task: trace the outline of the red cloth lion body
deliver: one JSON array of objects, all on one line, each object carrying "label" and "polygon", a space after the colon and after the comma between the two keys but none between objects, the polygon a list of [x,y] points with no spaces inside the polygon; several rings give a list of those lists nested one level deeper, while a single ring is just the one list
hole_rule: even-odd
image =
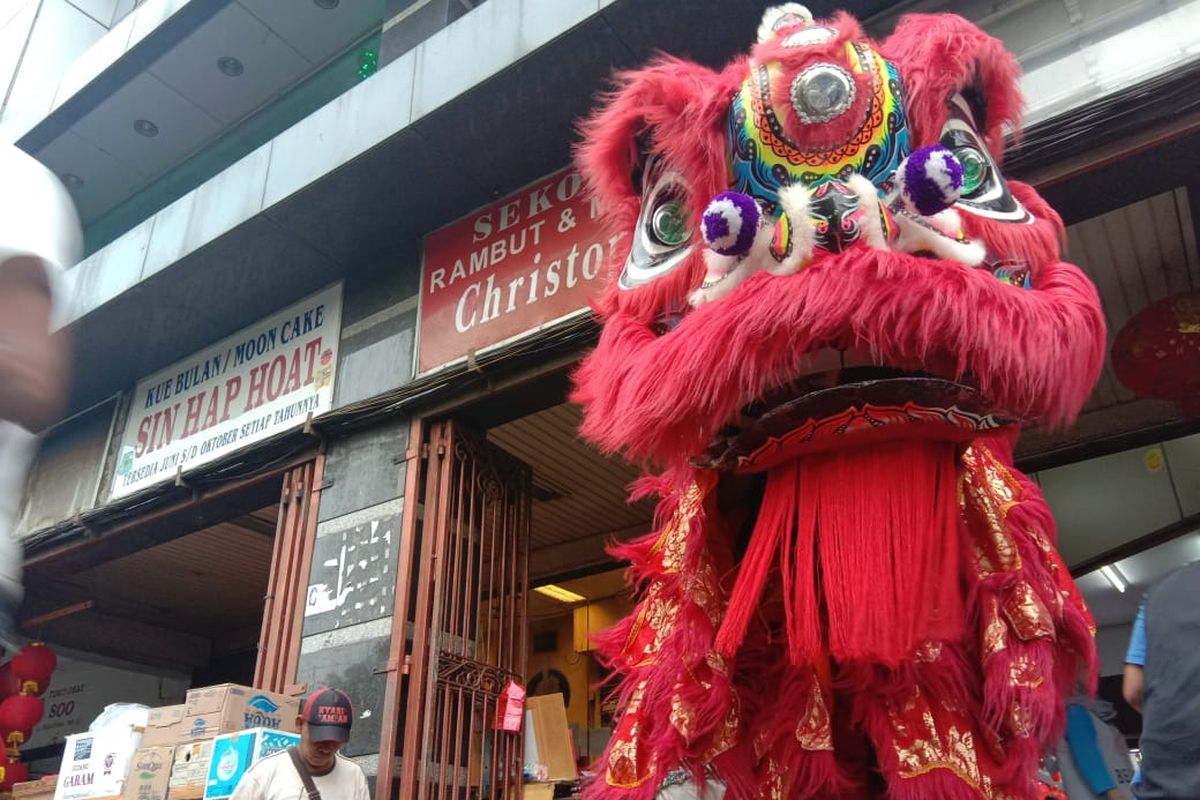
[{"label": "red cloth lion body", "polygon": [[585,123],[577,160],[614,229],[629,246],[597,308],[605,324],[598,346],[577,371],[575,399],[584,407],[583,435],[656,470],[634,493],[661,497],[657,532],[615,550],[630,563],[639,601],[635,613],[605,636],[601,650],[620,677],[621,717],[588,796],[594,800],[650,798],[677,780],[726,798],[1026,798],[1034,793],[1038,759],[1064,726],[1063,696],[1095,676],[1092,620],[1054,547],[1053,521],[1038,488],[1012,467],[1012,446],[1023,420],[1065,425],[1079,412],[1103,365],[1105,332],[1098,296],[1081,270],[1060,260],[1061,220],[1030,187],[1005,180],[998,169],[1005,128],[1016,123],[1020,108],[1016,64],[1000,43],[956,16],[909,16],[880,44],[869,42],[849,15],[817,23],[797,4],[769,9],[751,53],[718,72],[668,57],[619,76],[617,87]]}]

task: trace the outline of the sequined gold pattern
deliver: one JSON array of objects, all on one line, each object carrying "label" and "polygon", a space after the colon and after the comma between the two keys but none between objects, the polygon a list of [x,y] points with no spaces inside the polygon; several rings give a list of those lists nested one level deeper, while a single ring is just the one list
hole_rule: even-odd
[{"label": "sequined gold pattern", "polygon": [[705,494],[704,488],[696,481],[690,484],[651,550],[651,554],[656,554],[660,556],[663,571],[669,574],[678,573],[684,565],[687,535],[692,520],[701,513]]},{"label": "sequined gold pattern", "polygon": [[973,734],[966,722],[931,704],[918,689],[914,688],[905,706],[889,708],[889,714],[893,736],[893,747],[897,756],[900,778],[910,779],[938,770],[948,770],[986,797],[991,797],[991,783],[989,778],[981,772]]},{"label": "sequined gold pattern", "polygon": [[1069,603],[1076,607],[1085,617],[1091,634],[1095,637],[1096,629],[1092,616],[1082,595],[1071,578],[1068,570],[1060,555],[1043,532],[1031,529],[1028,533],[1040,551],[1042,563],[1050,574],[1059,590],[1058,595],[1055,599],[1055,619],[1061,619],[1063,612],[1063,603]]},{"label": "sequined gold pattern", "polygon": [[608,785],[619,788],[634,788],[641,785],[651,778],[655,772],[654,765],[645,761],[642,754],[639,740],[641,723],[640,713],[646,682],[642,681],[636,688],[624,710],[610,746],[605,779]]},{"label": "sequined gold pattern", "polygon": [[1050,612],[1028,581],[1020,580],[1013,586],[1004,605],[1003,611],[1017,637],[1025,642],[1040,637],[1056,638],[1056,630]]},{"label": "sequined gold pattern", "polygon": [[[680,607],[679,599],[667,596],[664,578],[659,578],[648,586],[624,646],[624,656],[630,666],[646,666],[654,663],[664,641],[673,629]],[[678,505],[649,552],[659,559],[663,576],[680,574],[685,561],[687,537],[693,520],[702,513],[706,489],[698,482],[693,482],[683,495]],[[687,579],[684,587],[688,595],[695,600],[715,624],[721,612],[715,574],[710,564],[702,561]]]},{"label": "sequined gold pattern", "polygon": [[1000,605],[998,599],[993,595],[989,593],[982,598],[982,614],[984,622],[982,638],[982,654],[984,662],[1008,647],[1008,629],[1000,613]]},{"label": "sequined gold pattern", "polygon": [[707,760],[713,759],[732,748],[737,742],[741,720],[740,707],[741,709],[740,699],[735,691],[731,698],[730,708],[722,728],[714,738],[713,742],[706,755]]},{"label": "sequined gold pattern", "polygon": [[666,597],[660,593],[647,600],[645,623],[652,635],[644,646],[645,663],[651,662],[661,649],[663,642],[672,630],[679,608],[679,603],[675,599]]},{"label": "sequined gold pattern", "polygon": [[671,708],[669,720],[686,742],[691,740],[695,725],[695,714],[693,710],[677,692],[672,698]]},{"label": "sequined gold pattern", "polygon": [[678,601],[666,595],[661,581],[657,581],[649,585],[644,599],[638,609],[637,616],[624,645],[623,654],[629,665],[637,667],[654,664],[663,643],[672,630],[679,611]]},{"label": "sequined gold pattern", "polygon": [[766,763],[763,776],[760,782],[759,795],[762,800],[784,800],[785,794],[785,783],[783,774],[778,764],[774,758],[769,758]]},{"label": "sequined gold pattern", "polygon": [[1040,530],[1029,530],[1029,536],[1043,555],[1048,555],[1055,550],[1046,536]]},{"label": "sequined gold pattern", "polygon": [[820,681],[813,675],[807,707],[796,728],[795,737],[803,749],[811,751],[833,751],[833,745],[831,721],[830,713]]},{"label": "sequined gold pattern", "polygon": [[969,516],[978,518],[984,525],[988,535],[987,539],[972,537],[978,570],[985,576],[1001,571],[1013,571],[1021,568],[1020,555],[1006,525],[1006,516],[1009,509],[1021,500],[1021,489],[1015,478],[985,447],[967,447],[961,457],[962,469],[959,485],[960,508]]},{"label": "sequined gold pattern", "polygon": [[914,654],[917,661],[924,663],[935,663],[941,655],[943,650],[943,642],[927,641],[917,648]]},{"label": "sequined gold pattern", "polygon": [[1036,689],[1044,684],[1044,677],[1039,667],[1026,655],[1021,655],[1014,659],[1010,665],[1009,672],[1009,683],[1016,688]]},{"label": "sequined gold pattern", "polygon": [[1013,701],[1009,711],[1009,727],[1013,734],[1020,738],[1029,738],[1033,732],[1033,726],[1031,716],[1028,709],[1023,704],[1018,701]]},{"label": "sequined gold pattern", "polygon": [[[714,678],[719,676],[723,680],[726,676],[726,667],[723,657],[715,651],[709,650],[704,663],[693,668],[685,666],[693,687],[686,687],[684,680],[676,683],[671,701],[670,722],[690,746],[695,736],[696,711],[684,698],[684,689],[697,687],[706,692],[712,689]],[[712,734],[706,756],[709,760],[735,746],[740,725],[740,702],[736,690],[731,688],[730,705],[721,729]]]},{"label": "sequined gold pattern", "polygon": [[719,594],[719,586],[715,570],[709,561],[703,560],[684,583],[686,592],[692,602],[701,608],[715,627],[719,627],[724,611],[724,604]]}]

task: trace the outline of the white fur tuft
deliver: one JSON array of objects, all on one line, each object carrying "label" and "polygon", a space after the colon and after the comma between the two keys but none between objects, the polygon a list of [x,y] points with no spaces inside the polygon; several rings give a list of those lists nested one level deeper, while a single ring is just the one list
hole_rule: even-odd
[{"label": "white fur tuft", "polygon": [[691,293],[688,298],[689,304],[694,307],[716,300],[726,295],[748,277],[759,269],[759,261],[752,256],[741,258],[730,256],[723,256],[711,250],[705,250],[703,255],[708,271],[708,275],[721,275],[720,280],[710,285],[702,286]]},{"label": "white fur tuft", "polygon": [[766,269],[773,274],[778,275],[793,274],[806,264],[811,257],[815,246],[815,230],[809,215],[810,197],[808,188],[801,184],[792,184],[780,190],[779,194],[780,204],[791,225],[792,249],[790,255],[781,262],[772,264]]},{"label": "white fur tuft", "polygon": [[790,15],[798,17],[807,23],[811,24],[813,20],[812,14],[804,4],[790,2],[768,8],[765,12],[757,33],[757,42],[762,43],[773,38],[777,31],[777,26],[784,17]]},{"label": "white fur tuft", "polygon": [[982,242],[972,240],[960,241],[956,235],[961,229],[961,219],[955,210],[948,209],[930,217],[917,217],[902,211],[894,216],[900,234],[895,249],[910,253],[927,250],[942,258],[958,261],[972,267],[981,266],[986,256],[986,249]]}]

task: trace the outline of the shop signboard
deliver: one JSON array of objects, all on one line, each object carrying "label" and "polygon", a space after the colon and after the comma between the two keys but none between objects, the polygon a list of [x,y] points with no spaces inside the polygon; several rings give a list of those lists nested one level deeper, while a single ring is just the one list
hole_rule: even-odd
[{"label": "shop signboard", "polygon": [[589,198],[578,170],[568,167],[429,235],[424,238],[420,299],[417,374],[425,375],[513,341],[587,311],[590,298],[605,284],[605,267],[626,234],[610,235],[603,227],[596,204]]},{"label": "shop signboard", "polygon": [[302,425],[310,414],[315,416],[331,409],[340,330],[341,284],[332,286],[138,382],[121,442],[111,493],[113,498],[127,495],[220,458],[247,445]]}]

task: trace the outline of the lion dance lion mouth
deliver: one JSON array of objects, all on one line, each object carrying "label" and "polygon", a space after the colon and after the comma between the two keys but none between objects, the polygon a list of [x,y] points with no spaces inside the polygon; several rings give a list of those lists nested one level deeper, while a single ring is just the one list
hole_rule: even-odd
[{"label": "lion dance lion mouth", "polygon": [[1053,522],[1038,489],[1012,467],[1012,446],[1022,421],[1069,424],[1085,401],[1103,365],[1105,330],[1096,290],[1078,268],[1060,260],[1061,220],[1031,187],[1004,179],[998,156],[1020,109],[1016,63],[998,42],[954,15],[910,16],[881,44],[870,43],[849,15],[818,22],[796,3],[768,10],[751,53],[718,72],[668,57],[626,74],[585,125],[577,160],[613,226],[630,244],[598,306],[604,325],[599,344],[577,371],[575,398],[585,410],[582,433],[601,447],[658,468],[635,491],[662,497],[656,533],[614,550],[629,561],[640,599],[636,613],[606,635],[601,649],[620,678],[621,718],[589,798],[649,798],[673,780],[713,786],[734,798],[1021,798],[1029,796],[1039,756],[1064,727],[1063,696],[1096,675],[1091,619],[1053,544]]}]

